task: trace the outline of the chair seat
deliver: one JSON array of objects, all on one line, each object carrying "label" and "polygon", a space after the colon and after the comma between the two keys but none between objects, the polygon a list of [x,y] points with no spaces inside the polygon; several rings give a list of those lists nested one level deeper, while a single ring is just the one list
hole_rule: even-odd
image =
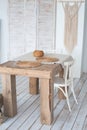
[{"label": "chair seat", "polygon": [[[56,76],[54,80],[54,83],[59,86],[64,87],[65,85],[65,79],[63,78],[59,78],[61,77]],[[66,85],[67,83],[67,86],[71,84],[71,82],[68,78]]]},{"label": "chair seat", "polygon": [[56,76],[54,80],[54,83],[58,85],[63,86],[65,85],[65,80],[64,79],[57,76]]}]

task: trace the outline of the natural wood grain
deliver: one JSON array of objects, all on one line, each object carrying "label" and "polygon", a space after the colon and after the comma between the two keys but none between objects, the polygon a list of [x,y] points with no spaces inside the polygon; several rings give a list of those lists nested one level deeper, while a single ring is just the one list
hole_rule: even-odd
[{"label": "natural wood grain", "polygon": [[45,56],[36,58],[37,61],[42,62],[56,62],[60,59],[53,57],[43,57]]},{"label": "natural wood grain", "polygon": [[9,74],[9,73],[13,75],[20,75],[32,77],[34,77],[38,78],[36,77],[40,78],[38,77],[43,78],[49,78],[47,79],[51,78],[52,74],[51,76],[51,72],[55,71],[55,74],[58,73],[58,65],[56,64],[52,64],[48,65],[50,64],[46,65],[48,64],[44,64],[38,67],[34,68],[21,68],[16,66],[16,62],[14,61],[9,61],[5,63],[0,65],[0,73],[4,73]]},{"label": "natural wood grain", "polygon": [[[53,81],[54,77],[58,72],[59,68],[60,68],[58,64],[48,64],[42,65],[38,67],[32,68],[23,68],[19,67],[16,65],[16,61],[9,61],[5,63],[0,65],[0,74],[1,72],[4,76],[3,77],[4,90],[3,92],[5,112],[5,115],[12,116],[14,116],[17,112],[16,96],[16,92],[15,87],[16,87],[15,82],[16,84],[15,79],[14,81],[16,75],[21,75],[31,77],[30,82],[30,92],[34,94],[38,92],[38,82],[37,78],[40,78],[41,82],[40,84],[41,90],[40,94],[41,98],[41,112],[40,110],[41,116],[41,121],[42,123],[51,124],[51,123],[53,119]],[[47,107],[47,110],[44,109],[44,105],[46,109]],[[44,99],[44,95],[46,95],[46,98],[45,97]],[[45,103],[45,99],[46,99],[46,105]],[[8,94],[8,98],[6,97]],[[9,86],[6,85],[8,84]],[[45,120],[44,118],[45,116]],[[32,78],[33,77],[35,78]]]},{"label": "natural wood grain", "polygon": [[40,79],[40,98],[41,110],[40,108],[41,114],[41,123],[44,124],[51,124],[51,123],[53,119],[53,82],[51,80],[45,79]]},{"label": "natural wood grain", "polygon": [[40,93],[39,92],[39,80],[40,79],[31,77],[29,80],[29,93],[33,95],[36,94]]},{"label": "natural wood grain", "polygon": [[41,63],[34,61],[19,61],[15,64],[19,67],[25,67],[23,68],[32,67],[36,67],[41,65]]},{"label": "natural wood grain", "polygon": [[16,97],[16,86],[15,75],[6,74],[5,76],[3,73],[2,77],[3,91],[3,96],[4,110],[4,114],[7,116],[13,117],[14,116],[17,114],[17,110]]}]

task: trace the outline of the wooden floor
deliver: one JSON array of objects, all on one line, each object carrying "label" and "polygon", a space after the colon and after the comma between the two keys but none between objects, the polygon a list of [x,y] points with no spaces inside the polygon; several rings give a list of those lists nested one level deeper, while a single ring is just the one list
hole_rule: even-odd
[{"label": "wooden floor", "polygon": [[[57,96],[57,92],[55,92],[54,99],[54,120],[52,124],[53,125],[42,125],[40,122],[40,97],[39,95],[35,95],[33,96],[28,93],[28,79],[25,77],[17,77],[17,100],[18,114],[13,118],[9,118],[1,125],[0,126],[0,130],[87,130],[87,74],[83,74],[81,78],[79,79],[75,79],[74,82],[75,91],[77,98],[78,102],[78,106],[73,99],[73,97],[71,93],[70,96],[70,102],[72,110],[72,112],[70,113],[67,106],[66,101],[67,100],[63,100],[59,101]],[[1,92],[1,88],[0,90]]]}]

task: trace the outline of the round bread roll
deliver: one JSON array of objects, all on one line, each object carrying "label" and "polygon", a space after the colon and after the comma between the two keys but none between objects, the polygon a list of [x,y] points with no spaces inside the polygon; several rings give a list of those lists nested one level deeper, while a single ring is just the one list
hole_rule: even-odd
[{"label": "round bread roll", "polygon": [[35,50],[33,53],[34,56],[36,57],[40,57],[44,56],[44,52],[41,50]]}]

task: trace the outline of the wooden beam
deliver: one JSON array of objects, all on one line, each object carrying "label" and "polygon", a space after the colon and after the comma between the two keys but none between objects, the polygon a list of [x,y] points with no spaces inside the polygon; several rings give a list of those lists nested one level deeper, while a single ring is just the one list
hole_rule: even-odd
[{"label": "wooden beam", "polygon": [[7,116],[12,117],[16,115],[17,114],[17,110],[16,95],[16,80],[14,75],[4,74],[2,76],[3,92],[3,98],[4,102],[3,100],[4,106],[4,115]]},{"label": "wooden beam", "polygon": [[44,124],[50,125],[52,123],[53,117],[53,94],[54,90],[52,89],[54,89],[52,80],[46,79],[40,79],[40,99],[41,109],[40,107],[41,111],[40,109],[41,113],[40,118],[41,119],[41,123]]},{"label": "wooden beam", "polygon": [[39,80],[40,79],[31,77],[30,79],[29,77],[29,93],[33,95],[40,93],[39,92]]}]

